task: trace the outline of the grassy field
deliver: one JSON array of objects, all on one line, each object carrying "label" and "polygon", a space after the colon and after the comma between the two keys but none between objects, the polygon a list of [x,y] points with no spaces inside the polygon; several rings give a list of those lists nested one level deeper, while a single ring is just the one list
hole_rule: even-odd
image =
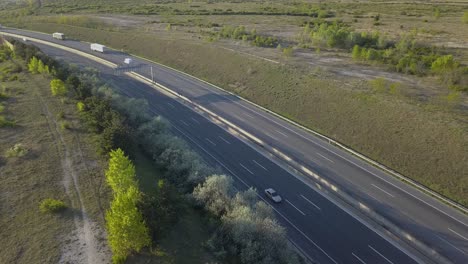
[{"label": "grassy field", "polygon": [[[81,231],[76,229],[75,222],[82,223],[79,219],[84,207],[86,207],[89,222],[93,224],[96,239],[101,238],[103,221],[101,204],[106,204],[107,198],[105,188],[99,189],[98,184],[102,172],[99,163],[99,158],[93,155],[94,151],[82,138],[87,137],[86,133],[80,131],[75,114],[74,105],[63,104],[58,98],[54,98],[50,95],[48,78],[35,76],[22,72],[16,74],[18,80],[2,82],[0,87],[7,98],[1,102],[4,107],[3,114],[10,120],[15,121],[16,126],[0,129],[0,226],[1,232],[0,241],[3,245],[0,251],[2,263],[57,263],[69,246],[75,246],[75,236]],[[47,198],[62,199],[69,208],[59,215],[44,214],[39,211],[39,202]],[[76,193],[67,190],[67,179],[64,171],[71,168],[79,174],[78,187],[81,191],[82,204],[77,200]],[[28,151],[23,157],[12,157],[6,152],[16,144],[20,144]],[[19,60],[0,63],[2,73],[18,64],[25,68],[24,64]],[[74,151],[72,162],[66,166],[62,163],[65,147]],[[71,131],[55,131],[56,124],[66,121],[73,125]],[[85,170],[82,162],[89,164]],[[104,247],[100,242],[95,246]],[[73,250],[67,253],[73,254]]]}]

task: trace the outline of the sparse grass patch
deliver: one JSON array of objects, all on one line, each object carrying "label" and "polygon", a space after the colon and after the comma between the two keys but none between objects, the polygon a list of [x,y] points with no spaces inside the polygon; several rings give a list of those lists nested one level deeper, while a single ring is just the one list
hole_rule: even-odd
[{"label": "sparse grass patch", "polygon": [[26,155],[29,151],[23,144],[19,143],[16,144],[5,152],[5,157],[9,158],[14,157],[22,157]]},{"label": "sparse grass patch", "polygon": [[43,213],[58,213],[66,209],[67,207],[65,203],[63,201],[49,198],[42,200],[39,206],[40,211]]},{"label": "sparse grass patch", "polygon": [[67,130],[71,129],[71,123],[67,121],[64,121],[60,122],[60,128],[63,130]]}]

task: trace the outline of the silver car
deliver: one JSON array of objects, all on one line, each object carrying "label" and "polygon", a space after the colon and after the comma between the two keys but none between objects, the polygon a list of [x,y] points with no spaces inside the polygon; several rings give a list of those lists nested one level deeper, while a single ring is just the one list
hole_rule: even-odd
[{"label": "silver car", "polygon": [[269,189],[265,189],[265,193],[270,199],[276,203],[280,203],[282,200],[281,196],[279,196],[275,190],[271,188],[267,188]]}]

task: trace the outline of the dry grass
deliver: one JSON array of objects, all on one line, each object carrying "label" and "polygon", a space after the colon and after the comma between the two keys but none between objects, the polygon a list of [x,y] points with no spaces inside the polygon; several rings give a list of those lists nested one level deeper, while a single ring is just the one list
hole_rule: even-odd
[{"label": "dry grass", "polygon": [[[0,254],[2,263],[57,263],[60,259],[62,247],[71,241],[66,240],[74,228],[74,216],[79,213],[79,209],[72,206],[74,198],[67,196],[63,183],[63,170],[61,161],[61,143],[52,134],[49,126],[51,121],[46,118],[43,106],[38,98],[43,98],[51,113],[66,112],[72,122],[76,121],[74,105],[64,105],[57,99],[50,96],[49,85],[50,80],[40,76],[33,76],[23,73],[19,73],[20,80],[8,83],[10,94],[9,100],[3,102],[5,107],[4,113],[17,120],[17,126],[12,128],[0,128],[0,153],[4,153],[16,144],[20,143],[29,150],[23,157],[0,157],[0,228],[1,232],[0,241],[1,245]],[[81,137],[87,136],[77,132],[64,134],[63,141],[70,147],[74,149],[81,147],[84,154],[84,159],[95,164],[90,169],[89,174],[83,173],[82,165],[72,164],[80,173],[80,187],[82,191],[83,199],[90,217],[98,223],[102,222],[101,217],[102,211],[97,202],[101,199],[105,199],[105,193],[97,191],[96,174],[101,170],[95,161],[100,159],[91,154],[95,152],[93,147],[83,142],[77,142],[76,133]],[[70,208],[58,215],[40,214],[39,203],[46,198],[62,199]],[[10,62],[3,62],[2,66]]]}]

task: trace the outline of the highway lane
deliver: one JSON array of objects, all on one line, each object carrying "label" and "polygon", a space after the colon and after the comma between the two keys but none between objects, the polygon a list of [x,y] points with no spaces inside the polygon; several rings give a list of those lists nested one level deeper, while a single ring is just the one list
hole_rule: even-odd
[{"label": "highway lane", "polygon": [[[279,149],[301,163],[306,164],[312,169],[336,184],[343,190],[357,198],[364,201],[388,219],[411,232],[414,236],[430,245],[456,263],[464,263],[467,259],[467,245],[464,238],[468,237],[466,217],[437,201],[356,158],[316,138],[304,131],[284,121],[257,109],[231,95],[215,89],[204,83],[190,77],[157,65],[153,65],[154,74],[157,81],[173,89],[210,109]],[[126,55],[114,52],[110,54],[97,55],[120,63]],[[66,44],[88,52],[88,46],[82,43],[66,41]],[[40,38],[50,40],[50,36],[34,33]],[[143,74],[149,77],[148,68],[140,68],[147,71]],[[147,63],[135,58],[136,63]],[[65,42],[57,41],[60,45]]]},{"label": "highway lane", "polygon": [[149,102],[152,113],[164,116],[172,123],[173,132],[183,138],[209,162],[215,166],[221,166],[226,173],[233,176],[239,189],[245,189],[252,186],[260,190],[270,187],[280,190],[286,202],[279,205],[271,204],[279,213],[278,219],[287,228],[288,234],[308,254],[322,263],[377,263],[416,263],[405,254],[384,239],[282,168],[256,151],[240,140],[188,108],[147,86],[123,76],[113,76],[111,70],[94,62],[69,53],[44,46],[38,45],[51,56],[61,58],[71,63],[94,66],[103,73],[102,78],[110,80],[120,88],[124,93],[136,98],[146,98]]}]

